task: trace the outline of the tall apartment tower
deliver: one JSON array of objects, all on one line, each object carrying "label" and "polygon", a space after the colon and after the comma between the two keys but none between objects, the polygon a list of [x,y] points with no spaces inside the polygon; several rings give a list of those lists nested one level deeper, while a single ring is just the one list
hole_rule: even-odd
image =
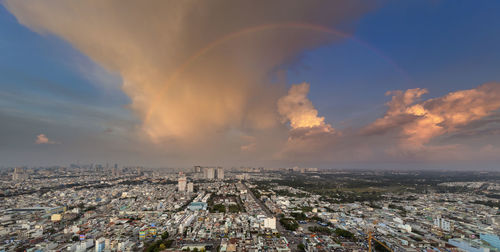
[{"label": "tall apartment tower", "polygon": [[224,178],[224,169],[221,167],[217,167],[217,179],[219,180],[223,180]]},{"label": "tall apartment tower", "polygon": [[194,166],[194,173],[200,173],[202,171],[202,167],[200,166]]},{"label": "tall apartment tower", "polygon": [[187,182],[187,191],[188,193],[192,193],[194,190],[194,186],[193,182],[189,182],[188,184]]},{"label": "tall apartment tower", "polygon": [[180,192],[184,192],[186,190],[186,186],[187,180],[185,176],[181,173],[179,174],[180,176],[178,180],[178,191]]},{"label": "tall apartment tower", "polygon": [[120,171],[118,167],[118,163],[117,165],[116,163],[112,169],[112,176],[114,177],[119,176]]},{"label": "tall apartment tower", "polygon": [[24,169],[19,167],[17,167],[14,169],[14,173],[12,175],[12,179],[16,181],[20,180],[24,180],[26,177],[24,171]]},{"label": "tall apartment tower", "polygon": [[209,179],[210,180],[215,178],[215,168],[211,167],[205,167],[203,171],[204,171],[204,177],[205,179]]}]

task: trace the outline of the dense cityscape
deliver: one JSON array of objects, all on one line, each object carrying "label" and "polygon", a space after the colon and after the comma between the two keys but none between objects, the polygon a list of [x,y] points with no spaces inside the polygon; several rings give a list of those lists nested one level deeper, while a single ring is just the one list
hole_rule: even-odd
[{"label": "dense cityscape", "polygon": [[4,169],[1,173],[1,208],[0,251],[309,251],[434,251],[500,251],[500,172],[377,171],[339,171],[310,168],[271,169],[250,167],[232,168],[195,166],[189,170],[159,170],[113,165],[74,165],[67,167],[25,168]]}]

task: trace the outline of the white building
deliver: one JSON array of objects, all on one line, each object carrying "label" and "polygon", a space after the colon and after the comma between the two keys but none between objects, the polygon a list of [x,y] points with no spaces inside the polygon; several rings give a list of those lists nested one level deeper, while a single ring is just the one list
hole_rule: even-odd
[{"label": "white building", "polygon": [[191,182],[190,181],[187,185],[187,191],[188,193],[192,193],[194,190],[194,184]]},{"label": "white building", "polygon": [[178,179],[178,191],[180,192],[184,192],[186,189],[186,185],[187,181],[186,177],[183,176]]},{"label": "white building", "polygon": [[451,224],[450,222],[445,220],[440,217],[439,217],[435,219],[434,220],[434,226],[448,232],[452,230]]},{"label": "white building", "polygon": [[100,238],[95,241],[95,250],[96,252],[100,252],[104,251],[104,250],[106,246],[106,243],[105,245],[106,239],[103,237]]},{"label": "white building", "polygon": [[15,181],[25,180],[28,176],[27,175],[22,168],[18,167],[17,166],[14,170],[14,173],[12,175],[12,179]]},{"label": "white building", "polygon": [[222,180],[224,179],[224,169],[222,167],[218,167],[217,170],[217,179]]},{"label": "white building", "polygon": [[200,173],[202,171],[202,167],[200,166],[194,166],[194,171],[193,169],[194,173]]},{"label": "white building", "polygon": [[264,221],[264,228],[272,229],[276,229],[276,218],[274,217],[270,217],[272,218],[265,218]]},{"label": "white building", "polygon": [[204,178],[207,179],[214,179],[215,177],[215,169],[212,167],[205,167],[203,171],[204,173]]}]

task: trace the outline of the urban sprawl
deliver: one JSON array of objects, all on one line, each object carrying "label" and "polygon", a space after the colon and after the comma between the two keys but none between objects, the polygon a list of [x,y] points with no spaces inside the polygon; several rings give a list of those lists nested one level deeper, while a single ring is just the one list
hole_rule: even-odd
[{"label": "urban sprawl", "polygon": [[0,192],[0,251],[256,251],[471,251],[475,252],[500,251],[500,172],[375,171],[347,171],[306,168],[274,169],[246,167],[231,168],[195,166],[191,169],[148,169],[140,167],[124,167],[117,165],[74,165],[68,167],[6,168],[0,170],[1,187]]}]

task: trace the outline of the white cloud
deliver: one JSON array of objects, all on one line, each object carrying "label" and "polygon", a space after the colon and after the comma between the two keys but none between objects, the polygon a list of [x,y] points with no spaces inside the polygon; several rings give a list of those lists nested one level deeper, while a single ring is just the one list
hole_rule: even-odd
[{"label": "white cloud", "polygon": [[35,143],[38,144],[56,144],[58,143],[51,140],[44,134],[39,134],[36,138]]}]

